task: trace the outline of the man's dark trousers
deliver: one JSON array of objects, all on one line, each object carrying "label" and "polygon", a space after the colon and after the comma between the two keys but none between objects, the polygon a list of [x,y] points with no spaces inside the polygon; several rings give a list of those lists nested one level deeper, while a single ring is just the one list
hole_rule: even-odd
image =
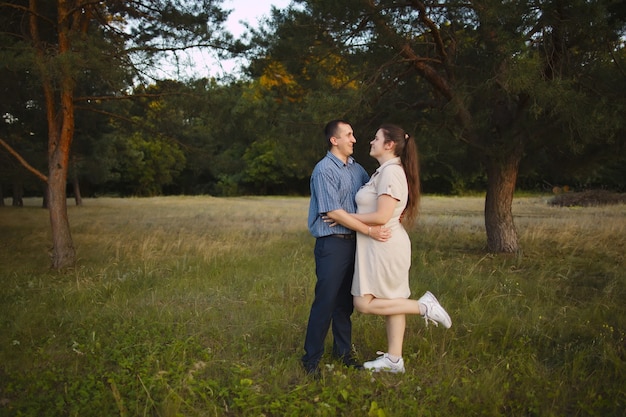
[{"label": "man's dark trousers", "polygon": [[317,368],[324,352],[324,342],[332,321],[333,347],[333,353],[336,357],[345,358],[350,356],[352,346],[351,339],[352,325],[350,317],[353,311],[353,299],[350,293],[353,278],[356,243],[355,235],[348,239],[332,236],[317,238],[314,251],[316,266],[317,282],[315,288],[315,297],[311,308],[304,347],[305,355],[301,358],[306,371],[312,372]]}]

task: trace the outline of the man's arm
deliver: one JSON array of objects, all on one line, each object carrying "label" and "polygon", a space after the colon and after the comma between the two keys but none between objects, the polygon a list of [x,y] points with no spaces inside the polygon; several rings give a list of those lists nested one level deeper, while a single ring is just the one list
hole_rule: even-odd
[{"label": "man's arm", "polygon": [[382,241],[388,240],[391,235],[390,230],[382,227],[391,217],[397,201],[388,195],[381,195],[378,199],[376,212],[364,214],[351,214],[342,209],[335,210],[328,212],[326,216],[334,222],[342,225],[357,232],[368,235],[377,240]]}]

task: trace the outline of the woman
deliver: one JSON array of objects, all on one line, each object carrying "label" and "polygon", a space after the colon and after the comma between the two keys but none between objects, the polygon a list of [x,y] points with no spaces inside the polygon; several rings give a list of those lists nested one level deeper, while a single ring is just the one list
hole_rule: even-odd
[{"label": "woman", "polygon": [[382,225],[391,229],[391,238],[386,242],[376,241],[361,233],[357,233],[357,250],[352,291],[355,309],[361,313],[385,316],[388,345],[387,353],[377,352],[382,355],[374,360],[363,363],[365,368],[375,372],[384,371],[400,373],[405,371],[402,350],[407,314],[418,314],[435,324],[440,323],[448,329],[452,324],[450,317],[432,294],[428,291],[418,300],[410,300],[409,273],[411,258],[411,243],[405,228],[412,226],[418,214],[420,193],[417,147],[413,138],[397,125],[385,124],[378,129],[375,137],[370,143],[370,154],[381,164],[369,181],[358,192],[355,198],[358,208],[357,212],[340,223],[354,230],[363,230],[363,223],[368,225],[368,232],[373,226]]}]

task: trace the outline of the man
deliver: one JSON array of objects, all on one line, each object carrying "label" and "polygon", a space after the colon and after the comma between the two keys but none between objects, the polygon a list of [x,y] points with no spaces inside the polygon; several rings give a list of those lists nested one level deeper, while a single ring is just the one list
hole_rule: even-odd
[{"label": "man", "polygon": [[[362,367],[353,359],[351,336],[352,329],[351,316],[353,309],[353,300],[350,292],[354,269],[356,238],[354,231],[338,224],[325,221],[323,215],[335,220],[356,212],[355,195],[359,188],[369,180],[369,176],[361,165],[351,157],[356,139],[350,124],[342,120],[333,120],[326,125],[325,134],[328,145],[328,151],[325,157],[316,164],[310,180],[311,197],[308,218],[308,225],[310,232],[316,239],[314,252],[317,278],[314,301],[311,307],[304,346],[305,353],[302,362],[306,372],[316,377],[320,375],[319,363],[324,352],[324,342],[332,322],[333,346],[333,355],[343,361],[345,365],[357,368]],[[363,224],[361,232],[372,235],[372,228]],[[384,239],[383,233],[378,226],[376,233],[380,240]]]}]

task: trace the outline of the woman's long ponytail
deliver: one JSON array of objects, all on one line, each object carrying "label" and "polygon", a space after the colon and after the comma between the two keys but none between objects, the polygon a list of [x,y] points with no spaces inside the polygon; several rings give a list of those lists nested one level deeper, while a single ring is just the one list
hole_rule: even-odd
[{"label": "woman's long ponytail", "polygon": [[391,141],[395,142],[395,155],[400,157],[403,168],[407,179],[408,187],[408,198],[407,205],[402,215],[402,223],[407,230],[412,227],[419,213],[419,209],[421,192],[419,172],[419,162],[417,145],[413,137],[398,126],[391,124],[384,124],[379,128],[383,130],[386,142]]}]

